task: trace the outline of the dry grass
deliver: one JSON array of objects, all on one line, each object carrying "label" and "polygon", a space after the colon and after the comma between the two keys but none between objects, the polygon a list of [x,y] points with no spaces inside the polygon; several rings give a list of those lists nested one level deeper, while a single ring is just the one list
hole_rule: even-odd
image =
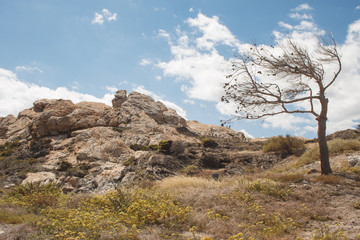
[{"label": "dry grass", "polygon": [[19,224],[29,222],[35,222],[37,217],[33,214],[32,213],[28,213],[25,209],[15,205],[4,203],[0,205],[0,224]]},{"label": "dry grass", "polygon": [[343,180],[340,176],[332,175],[320,175],[311,179],[311,181],[315,182],[319,182],[327,184],[331,184],[334,185],[339,184],[344,182]]},{"label": "dry grass", "polygon": [[[238,239],[262,239],[266,240],[283,239],[296,239],[301,236],[305,239],[331,239],[338,240],[347,235],[356,238],[339,228],[322,228],[328,224],[332,224],[343,221],[349,213],[338,212],[348,203],[352,212],[358,211],[360,203],[353,198],[358,193],[355,182],[351,183],[354,190],[345,189],[349,181],[338,175],[321,176],[317,173],[308,175],[302,170],[293,169],[289,172],[280,167],[258,173],[240,176],[222,177],[219,182],[211,178],[183,176],[178,176],[164,179],[151,186],[138,187],[134,189],[122,189],[116,193],[109,193],[102,195],[81,194],[70,197],[64,197],[61,193],[58,204],[47,204],[45,209],[29,217],[34,219],[41,217],[48,221],[38,225],[37,229],[29,229],[28,235],[35,236],[34,233],[46,232],[48,236],[41,235],[42,239],[56,238],[55,233],[62,234],[66,225],[73,231],[78,233],[82,231],[95,239],[113,239],[117,237],[121,239],[139,239],[152,240],[163,239],[184,240],[189,239],[193,240]],[[26,223],[30,226],[31,219],[26,219],[29,207],[24,208],[20,205],[6,205],[6,198],[0,207],[0,219],[5,223]],[[26,200],[18,189],[15,195],[19,199],[18,203]],[[95,229],[91,236],[86,232],[91,226]],[[80,220],[89,227],[82,229]],[[77,236],[68,232],[67,237]],[[25,217],[23,222],[18,220],[21,216]],[[351,172],[350,168],[342,168],[346,171]],[[296,162],[294,157],[288,160]]]},{"label": "dry grass", "polygon": [[306,179],[306,175],[305,177],[304,173],[296,172],[284,172],[280,173],[270,172],[265,175],[266,177],[275,181],[277,181],[285,183],[298,183]]},{"label": "dry grass", "polygon": [[[331,157],[336,156],[342,154],[352,153],[353,152],[360,151],[360,140],[351,140],[337,139],[333,139],[335,140],[328,141],[328,143],[329,153]],[[305,153],[298,159],[296,163],[294,163],[291,167],[295,168],[299,168],[302,166],[310,164],[320,160],[320,156],[319,149],[318,145],[311,144],[311,147],[307,149]]]},{"label": "dry grass", "polygon": [[220,186],[221,186],[221,182],[216,181],[212,179],[208,179],[199,177],[181,176],[174,176],[176,177],[167,178],[159,182],[158,186],[162,189],[164,190],[173,191],[180,191],[186,189],[184,190],[191,188],[203,188],[201,189],[216,188]]}]

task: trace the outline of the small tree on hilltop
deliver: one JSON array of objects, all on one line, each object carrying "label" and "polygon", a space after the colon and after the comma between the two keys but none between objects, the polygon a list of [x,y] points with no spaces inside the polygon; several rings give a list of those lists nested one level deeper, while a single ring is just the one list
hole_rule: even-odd
[{"label": "small tree on hilltop", "polygon": [[[289,39],[283,44],[279,44],[277,48],[253,45],[251,45],[249,53],[238,56],[233,64],[233,73],[226,77],[230,80],[224,85],[225,93],[221,100],[226,103],[234,103],[237,108],[235,119],[256,119],[286,113],[306,113],[314,115],[318,125],[317,137],[320,150],[321,174],[332,174],[329,159],[329,153],[326,138],[326,126],[328,106],[328,99],[325,94],[326,90],[332,85],[338,76],[341,70],[341,62],[336,43],[332,35],[329,42],[322,39],[318,39],[318,45],[316,50],[311,53],[304,47],[294,41]],[[324,65],[335,64],[335,72],[330,74],[325,75]]]}]

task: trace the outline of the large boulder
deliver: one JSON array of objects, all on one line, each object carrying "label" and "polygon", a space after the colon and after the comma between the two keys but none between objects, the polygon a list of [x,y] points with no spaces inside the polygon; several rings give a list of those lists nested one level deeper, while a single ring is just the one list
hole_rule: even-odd
[{"label": "large boulder", "polygon": [[155,120],[157,124],[168,124],[178,126],[186,126],[186,120],[177,114],[175,110],[167,108],[164,104],[160,102],[156,102],[149,96],[135,92],[133,92],[128,95],[127,101],[122,104],[123,107],[134,108],[139,109],[143,111],[149,116]]}]

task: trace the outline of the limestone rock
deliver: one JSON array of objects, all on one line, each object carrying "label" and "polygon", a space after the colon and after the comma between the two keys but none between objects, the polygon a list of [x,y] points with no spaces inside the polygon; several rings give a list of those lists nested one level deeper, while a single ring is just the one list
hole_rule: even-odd
[{"label": "limestone rock", "polygon": [[127,100],[127,94],[126,90],[121,90],[117,91],[113,100],[112,101],[112,105],[114,108],[118,108],[122,106],[121,105]]},{"label": "limestone rock", "polygon": [[8,115],[8,116],[0,118],[0,138],[7,138],[8,136],[6,134],[8,131],[10,125],[11,125],[17,120],[15,116],[11,115]]},{"label": "limestone rock", "polygon": [[56,176],[54,173],[50,172],[38,172],[34,173],[28,173],[26,174],[26,178],[23,180],[21,184],[24,185],[30,183],[37,183],[46,184],[52,181],[54,181],[56,180]]},{"label": "limestone rock", "polygon": [[245,140],[245,136],[242,132],[238,132],[228,128],[215,125],[210,125],[202,124],[196,121],[188,121],[187,124],[189,128],[190,131],[197,134],[201,136],[212,137],[214,137],[222,139],[236,139],[241,141]]},{"label": "limestone rock", "polygon": [[16,118],[12,115],[8,115],[7,117],[1,118],[0,116],[0,144],[2,144],[1,138],[2,139],[6,139],[13,140],[21,136],[27,136],[29,133],[28,126],[31,122],[31,119],[27,116],[22,117],[20,118]]}]

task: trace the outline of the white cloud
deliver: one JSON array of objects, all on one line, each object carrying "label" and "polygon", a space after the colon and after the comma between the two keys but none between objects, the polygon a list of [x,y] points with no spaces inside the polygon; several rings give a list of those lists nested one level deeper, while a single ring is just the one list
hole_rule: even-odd
[{"label": "white cloud", "polygon": [[196,39],[197,45],[198,48],[208,50],[212,49],[216,44],[224,44],[230,46],[235,46],[239,44],[239,42],[236,38],[227,27],[219,22],[219,19],[216,15],[210,18],[200,13],[196,18],[190,18],[186,21],[190,27],[194,27],[204,35],[201,37]]},{"label": "white cloud", "polygon": [[166,105],[168,108],[172,108],[173,109],[181,116],[186,119],[186,111],[175,103],[164,100],[163,97],[160,96],[156,94],[155,93],[145,89],[144,86],[138,86],[132,90],[152,97],[155,101],[159,101]]},{"label": "white cloud", "polygon": [[22,65],[24,66],[16,66],[15,70],[18,71],[34,72],[36,71],[40,73],[44,72],[43,71],[37,67],[32,66],[28,66],[24,65],[26,66]]},{"label": "white cloud", "polygon": [[104,22],[104,17],[100,14],[96,12],[95,11],[94,17],[91,22],[93,24],[98,24],[102,25]]},{"label": "white cloud", "polygon": [[[220,20],[215,16],[211,18],[199,13],[196,18],[188,18],[185,22],[189,26],[196,29],[191,33],[184,32],[177,28],[177,32],[178,38],[176,43],[169,42],[171,53],[173,57],[169,62],[160,61],[156,66],[163,70],[163,75],[175,77],[179,81],[184,81],[182,89],[189,98],[199,99],[218,102],[222,94],[222,86],[226,79],[225,78],[231,65],[227,59],[220,55],[216,48],[217,45],[224,45],[232,48],[239,45],[239,41],[234,36],[227,27],[218,22]],[[165,30],[159,30],[164,34],[169,35]],[[200,36],[194,36],[200,33]]]},{"label": "white cloud", "polygon": [[293,9],[290,10],[292,11],[296,11],[294,12],[306,10],[311,10],[313,9],[309,4],[305,3],[304,4],[300,4],[300,5]]},{"label": "white cloud", "polygon": [[154,12],[166,11],[165,10],[165,8],[163,7],[155,7],[153,8]]},{"label": "white cloud", "polygon": [[305,14],[301,14],[297,12],[295,13],[293,13],[289,14],[289,17],[297,20],[301,20],[308,19],[306,20],[312,19],[312,15],[307,14],[303,13]]},{"label": "white cloud", "polygon": [[358,6],[354,9],[359,10],[360,10],[360,6]]},{"label": "white cloud", "polygon": [[349,128],[355,125],[360,118],[360,114],[358,105],[360,101],[360,94],[358,94],[358,89],[360,89],[360,58],[357,56],[360,51],[360,20],[358,20],[349,25],[345,43],[339,46],[340,54],[341,52],[343,69],[337,81],[335,81],[333,86],[328,89],[329,105],[329,110],[328,114],[329,122],[329,130],[330,132],[341,129]]},{"label": "white cloud", "polygon": [[166,31],[162,29],[159,29],[158,35],[161,37],[165,38],[167,41],[170,41],[170,34]]},{"label": "white cloud", "polygon": [[138,63],[142,66],[145,66],[150,64],[153,62],[149,59],[143,59]]},{"label": "white cloud", "polygon": [[117,17],[117,13],[112,13],[107,9],[103,8],[105,9],[102,9],[103,16],[104,16],[107,21],[116,21]]},{"label": "white cloud", "polygon": [[105,20],[109,22],[110,21],[116,21],[117,17],[117,13],[113,13],[109,11],[110,10],[104,8],[104,9],[101,10],[101,13],[96,12],[94,13],[94,17],[91,22],[93,24],[100,24],[100,25],[104,24],[104,22]]},{"label": "white cloud", "polygon": [[190,13],[194,12],[194,9],[191,7],[189,10]]},{"label": "white cloud", "polygon": [[97,98],[94,96],[88,94],[84,94],[74,91],[68,89],[64,87],[60,87],[55,89],[51,89],[46,87],[42,87],[38,85],[25,83],[19,80],[14,72],[1,68],[0,69],[0,116],[5,116],[9,114],[17,115],[21,110],[32,107],[33,102],[39,99],[45,98],[54,99],[69,99],[76,103],[81,101],[85,101],[102,102],[106,104],[111,105],[111,101],[114,97],[113,93],[108,93],[103,96],[103,98]]},{"label": "white cloud", "polygon": [[195,104],[195,101],[190,99],[185,99],[184,98],[183,103],[192,104],[192,105]]}]

